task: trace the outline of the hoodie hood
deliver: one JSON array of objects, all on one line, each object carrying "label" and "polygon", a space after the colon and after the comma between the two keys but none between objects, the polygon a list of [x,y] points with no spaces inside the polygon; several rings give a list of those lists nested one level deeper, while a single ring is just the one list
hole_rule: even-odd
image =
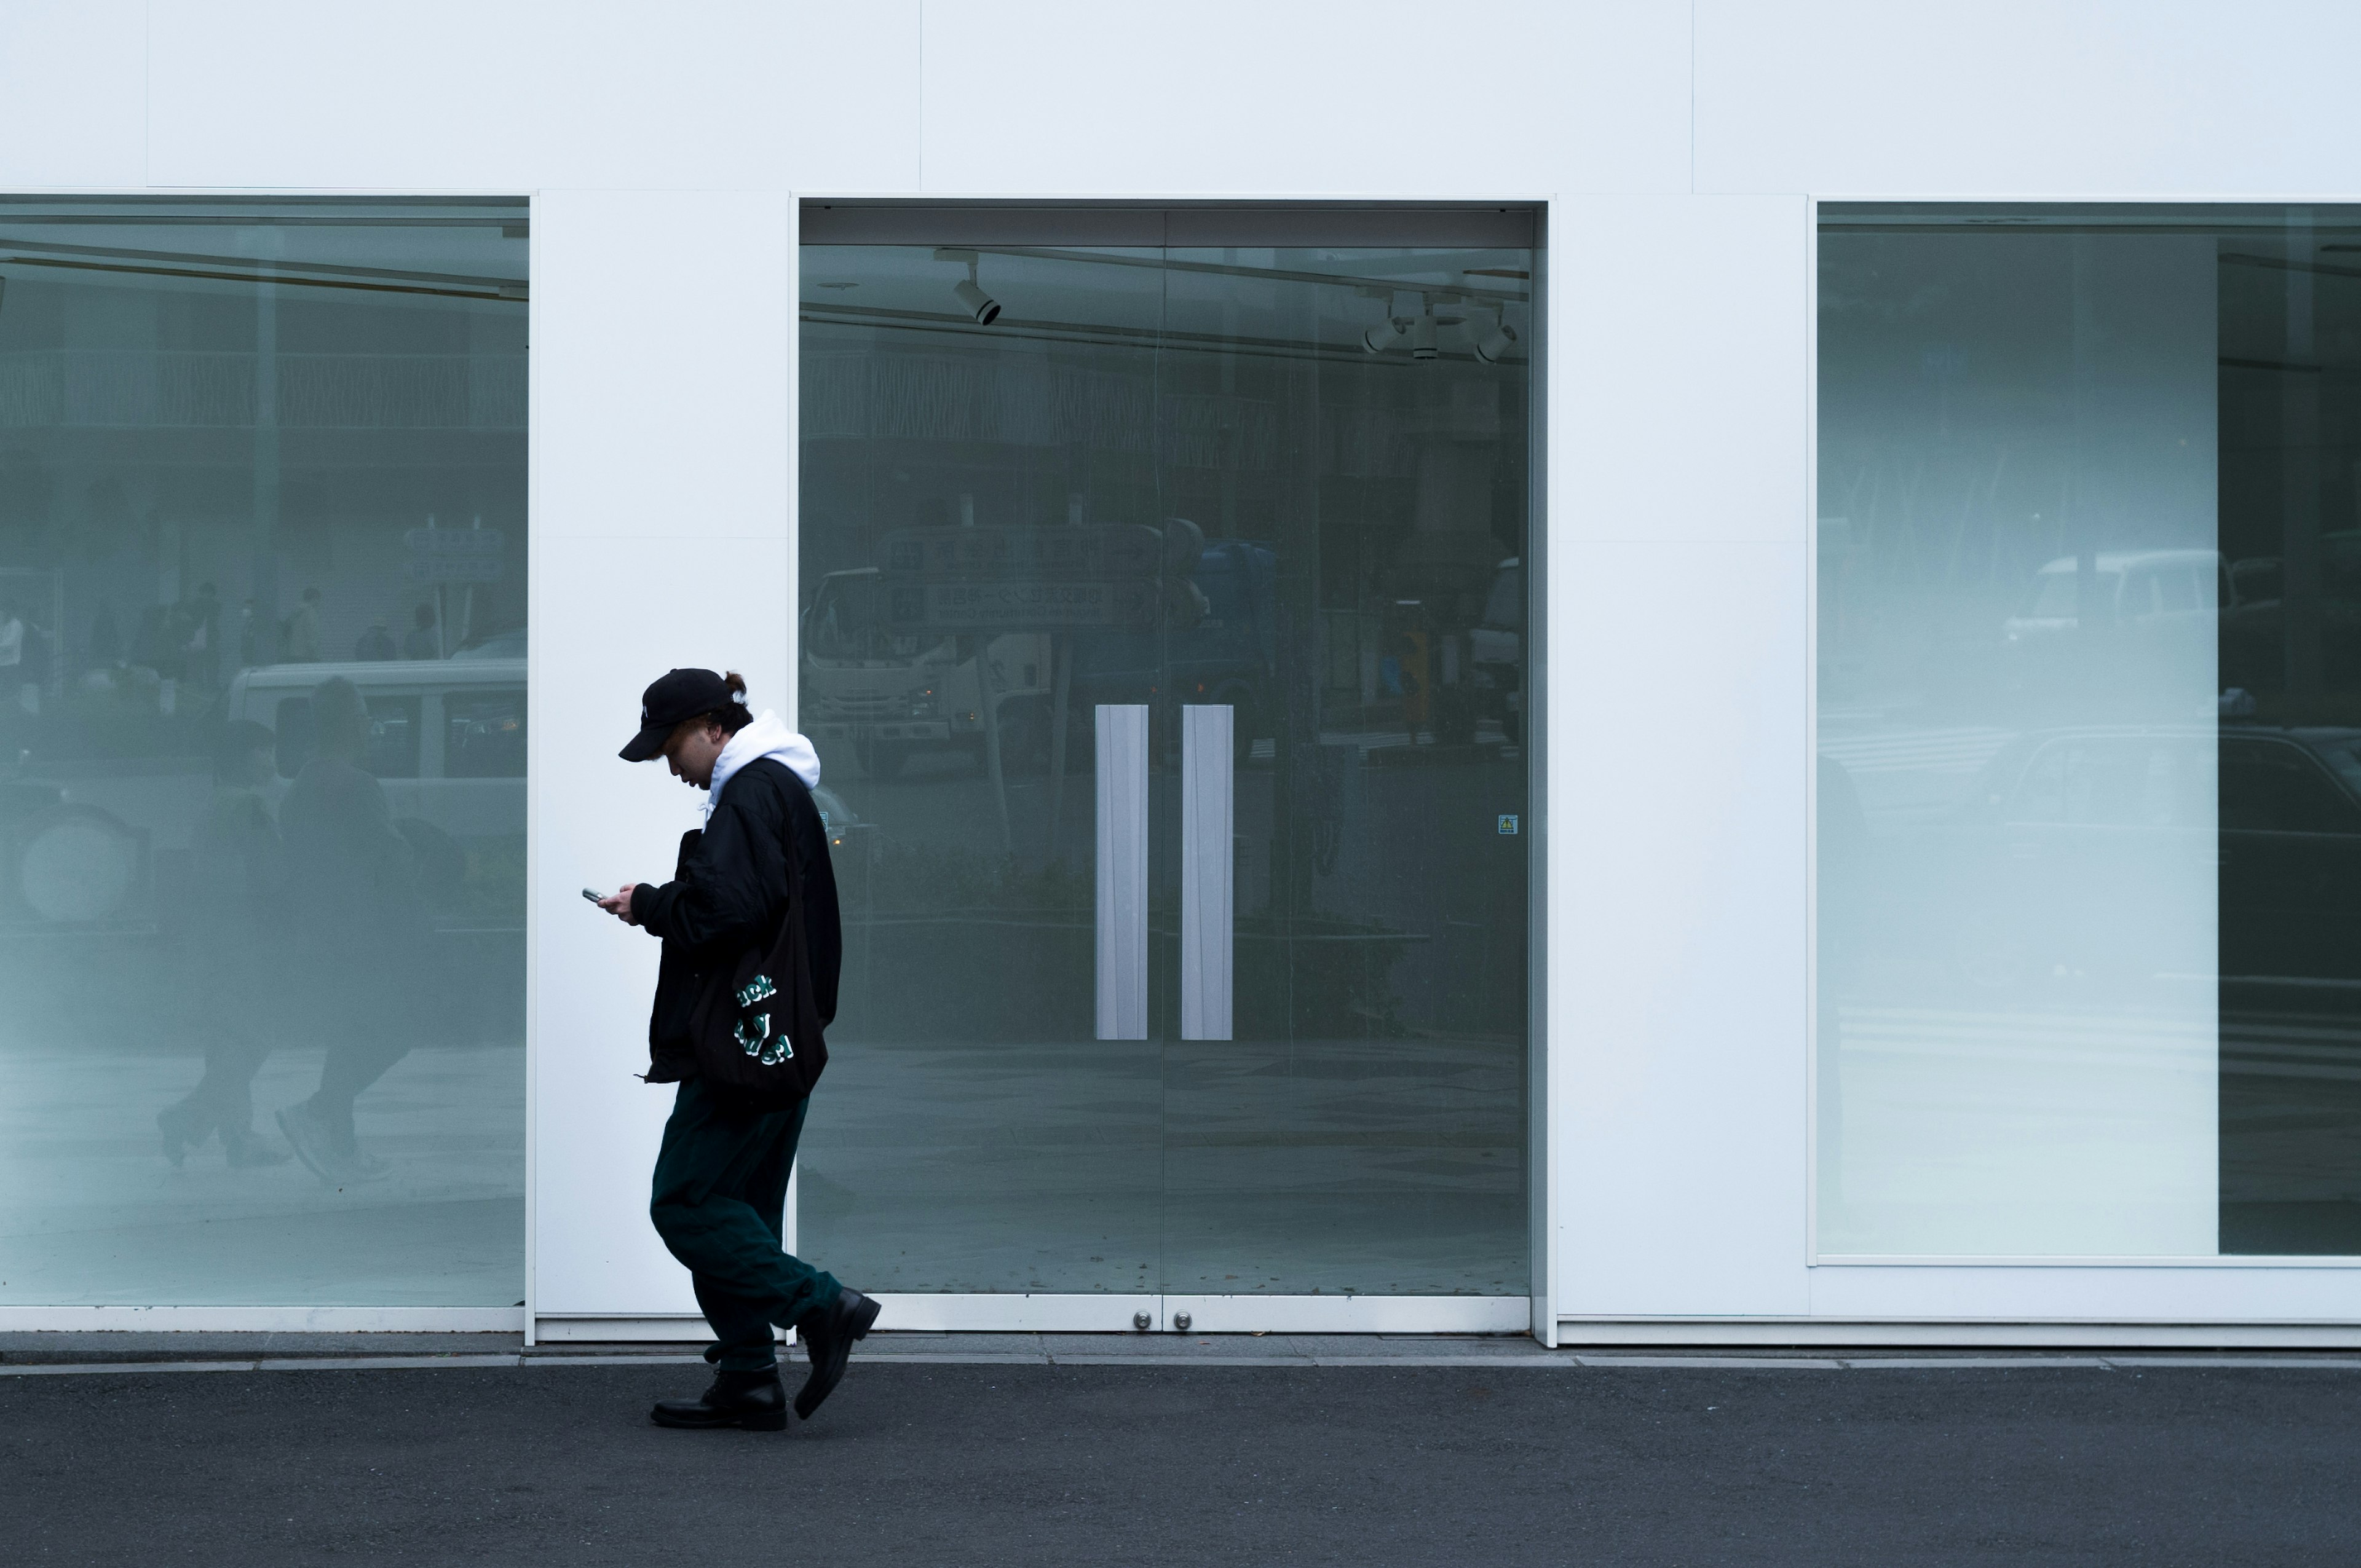
[{"label": "hoodie hood", "polygon": [[704,808],[708,818],[727,783],[741,767],[763,758],[773,758],[786,767],[808,788],[818,787],[821,767],[815,749],[804,735],[788,729],[773,710],[766,709],[730,739],[717,758]]}]

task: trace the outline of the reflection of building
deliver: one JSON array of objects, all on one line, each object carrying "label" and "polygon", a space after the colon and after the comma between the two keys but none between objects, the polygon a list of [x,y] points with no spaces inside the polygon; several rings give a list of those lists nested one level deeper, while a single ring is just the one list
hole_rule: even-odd
[{"label": "reflection of building", "polygon": [[[0,203],[0,580],[46,673],[0,704],[0,1054],[63,1120],[0,1124],[0,1168],[62,1158],[69,1179],[0,1179],[0,1307],[23,1322],[85,1322],[100,1304],[203,1310],[204,1322],[511,1326],[552,1337],[692,1334],[686,1288],[641,1220],[655,1102],[631,1079],[652,958],[576,892],[662,870],[688,802],[610,761],[633,692],[666,663],[735,667],[818,740],[849,922],[843,1045],[812,1122],[798,1223],[906,1326],[1296,1328],[1529,1328],[1552,1340],[2361,1339],[2344,1266],[2361,1246],[2345,876],[2361,688],[2361,223],[2345,204],[2249,199],[2343,187],[2344,96],[2287,90],[2289,60],[2341,59],[2339,20],[2211,28],[2205,109],[2137,38],[2049,38],[2038,66],[1978,11],[1700,7],[1643,0],[1601,29],[1594,7],[1495,6],[1530,82],[1437,73],[1415,115],[1365,84],[1402,66],[1398,36],[1329,27],[1283,93],[1235,91],[1269,42],[1232,28],[1228,58],[1174,50],[1158,16],[1066,29],[849,13],[826,39],[785,37],[758,14],[543,53],[565,13],[467,44],[500,91],[414,103],[365,82],[447,79],[451,38],[156,15],[148,42],[0,39],[34,61],[0,108],[19,192]],[[356,1102],[352,1191],[202,1142],[162,1188],[148,1119],[241,1049],[264,1112],[314,1095],[327,1025],[279,994],[271,955],[298,949],[272,845],[320,704],[354,718],[343,821],[410,918],[398,972],[342,954],[351,989],[402,1014],[410,1050]],[[323,1235],[299,1280],[259,1242],[160,1278],[126,1229],[254,1238],[298,1223]],[[203,932],[192,885],[229,841],[251,886],[236,927]],[[408,659],[351,658],[379,620]],[[1993,191],[2093,198],[1966,206]]]}]

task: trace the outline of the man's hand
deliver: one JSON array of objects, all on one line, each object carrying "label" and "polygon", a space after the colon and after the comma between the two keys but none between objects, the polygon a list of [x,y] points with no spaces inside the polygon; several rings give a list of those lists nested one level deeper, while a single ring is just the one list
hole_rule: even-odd
[{"label": "man's hand", "polygon": [[626,884],[613,895],[598,901],[598,907],[617,916],[629,925],[638,926],[630,910],[636,884]]}]

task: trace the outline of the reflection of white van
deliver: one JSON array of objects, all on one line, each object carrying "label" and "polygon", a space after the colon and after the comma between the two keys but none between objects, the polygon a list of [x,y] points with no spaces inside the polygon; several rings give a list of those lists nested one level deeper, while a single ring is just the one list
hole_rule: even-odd
[{"label": "reflection of white van", "polygon": [[[2092,583],[2099,597],[2098,607],[2114,624],[2165,627],[2184,622],[2208,637],[2221,609],[2235,599],[2226,562],[2217,551],[2198,549],[2164,549],[2136,552],[2100,552],[2092,559]],[[2040,568],[2019,612],[2004,622],[2004,640],[2012,646],[2070,633],[2078,628],[2081,591],[2079,559],[2070,556],[2054,559]]]},{"label": "reflection of white van", "polygon": [[368,707],[370,734],[363,765],[382,783],[393,817],[420,818],[458,839],[522,834],[525,827],[526,666],[523,658],[456,658],[449,660],[271,665],[252,669],[236,675],[226,695],[225,718],[258,721],[276,733],[279,773],[291,779],[313,753],[312,695],[324,681],[342,677],[358,688]]}]

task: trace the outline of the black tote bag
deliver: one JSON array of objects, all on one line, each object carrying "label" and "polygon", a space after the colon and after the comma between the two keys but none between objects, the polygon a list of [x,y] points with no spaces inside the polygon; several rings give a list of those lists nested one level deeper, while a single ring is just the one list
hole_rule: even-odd
[{"label": "black tote bag", "polygon": [[786,909],[769,939],[701,976],[688,1026],[699,1076],[730,1098],[758,1111],[785,1110],[806,1099],[826,1066],[828,1055],[815,1001],[805,922],[806,895],[799,859],[791,830],[785,854],[789,895]]}]

